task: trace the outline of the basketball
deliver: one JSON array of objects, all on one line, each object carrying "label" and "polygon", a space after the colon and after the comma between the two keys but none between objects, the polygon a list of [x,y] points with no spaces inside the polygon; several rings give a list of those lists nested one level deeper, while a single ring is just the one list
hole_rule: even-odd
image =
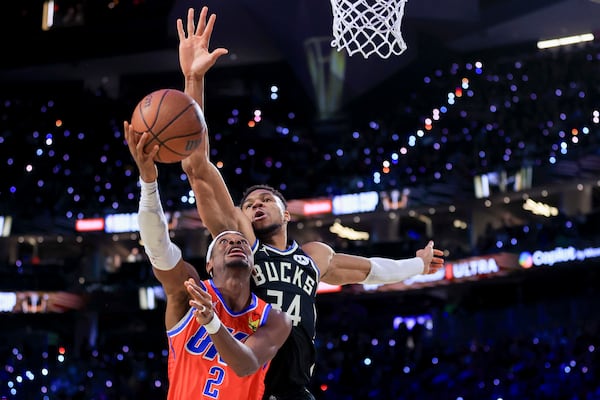
[{"label": "basketball", "polygon": [[144,147],[145,152],[150,152],[155,145],[159,145],[159,149],[155,158],[155,162],[166,163],[176,163],[190,155],[200,144],[206,134],[207,128],[203,113],[196,101],[191,97],[181,91],[173,89],[159,89],[145,96],[136,106],[132,115],[131,124],[135,132],[140,135],[147,131],[153,136]]}]

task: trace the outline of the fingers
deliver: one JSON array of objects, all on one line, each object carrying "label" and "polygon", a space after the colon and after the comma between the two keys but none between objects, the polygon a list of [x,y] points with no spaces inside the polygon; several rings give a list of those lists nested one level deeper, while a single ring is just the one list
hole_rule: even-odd
[{"label": "fingers", "polygon": [[199,288],[196,284],[192,278],[190,278],[184,282],[184,284],[188,292],[194,297],[201,297],[200,294]]},{"label": "fingers", "polygon": [[133,155],[136,150],[137,145],[139,137],[133,133],[133,129],[130,124],[126,121],[124,121],[124,131],[125,139],[129,148],[130,151]]},{"label": "fingers", "polygon": [[204,323],[204,320],[212,316],[212,299],[210,295],[194,282],[195,281],[191,278],[184,282],[185,287],[192,298],[189,301],[189,305],[195,308],[194,312],[194,316],[198,319],[200,323]]},{"label": "fingers", "polygon": [[[206,17],[208,13],[208,7],[204,6],[201,11],[200,15],[198,19],[198,24],[196,27],[195,17],[194,19],[195,12],[193,8],[188,8],[186,27],[188,32],[185,32],[182,19],[178,18],[176,22],[177,28],[178,37],[180,42],[195,35],[198,36],[203,35],[205,31],[207,26]],[[217,17],[213,14],[210,18],[212,21],[210,32],[212,31],[212,26],[214,26],[214,19]]]},{"label": "fingers", "polygon": [[194,282],[192,278],[191,278],[184,282],[184,284],[188,292],[195,300],[203,303],[210,302],[211,298],[209,294]]},{"label": "fingers", "polygon": [[439,271],[444,267],[444,263],[442,258],[437,257],[433,257],[430,262],[429,262],[427,267],[424,272],[426,274],[431,274],[435,273]]},{"label": "fingers", "polygon": [[228,50],[224,48],[217,48],[211,52],[213,63],[217,63],[215,62],[222,56],[228,54]]},{"label": "fingers", "polygon": [[191,300],[190,302],[190,306],[195,308],[197,309],[193,310],[193,314],[195,318],[199,324],[203,325],[210,321],[212,318],[213,313],[209,310],[203,305],[195,301]]},{"label": "fingers", "polygon": [[124,121],[124,132],[127,143],[136,147],[138,146],[140,142],[144,142],[144,144],[148,141],[148,137],[144,138],[144,135],[140,135],[135,133],[133,127],[128,121]]},{"label": "fingers", "polygon": [[199,34],[206,34],[207,46],[212,33],[216,19],[216,15],[215,14],[211,14],[211,15],[208,20],[208,21],[203,28],[202,32]]},{"label": "fingers", "polygon": [[439,264],[443,264],[444,260],[443,258],[439,257],[433,257],[431,262],[434,263]]},{"label": "fingers", "polygon": [[[199,36],[203,34],[205,32],[206,26],[206,18],[208,11],[208,7],[204,6],[201,11],[198,22],[198,27],[195,32],[195,34]],[[212,19],[214,17],[214,13],[210,18]]]},{"label": "fingers", "polygon": [[157,154],[159,150],[160,146],[157,144],[153,145],[149,152],[147,152],[147,144],[151,141],[152,137],[150,132],[145,132],[141,135],[133,133],[132,128],[126,131],[126,139],[128,143],[130,150],[136,159],[139,159],[140,162],[145,162],[151,160],[153,161]]},{"label": "fingers", "polygon": [[191,37],[195,32],[194,11],[193,7],[188,9],[187,20],[187,37]]},{"label": "fingers", "polygon": [[137,145],[138,151],[142,151],[143,153],[143,150],[149,139],[149,134],[150,133],[146,132],[141,135],[139,135],[139,139],[137,141]]},{"label": "fingers", "polygon": [[425,274],[430,274],[435,273],[442,269],[444,265],[444,251],[434,248],[435,244],[433,240],[430,240],[427,244],[424,249],[418,251],[417,255],[422,257],[426,260],[429,260],[425,269]]},{"label": "fingers", "polygon": [[207,308],[205,305],[195,300],[190,300],[189,305],[195,308],[196,308],[199,313],[203,313],[206,312]]},{"label": "fingers", "polygon": [[436,249],[434,246],[434,241],[432,240],[430,240],[427,245],[425,249],[429,248],[433,249],[433,252],[434,256],[442,256],[444,255],[444,251],[439,249]]},{"label": "fingers", "polygon": [[124,121],[123,124],[123,130],[127,143],[131,142],[130,141],[130,136],[129,125],[128,121]]},{"label": "fingers", "polygon": [[434,272],[440,269],[444,266],[444,260],[443,258],[435,257],[431,259],[430,266],[430,267],[432,270]]},{"label": "fingers", "polygon": [[179,42],[181,42],[185,39],[185,35],[183,27],[183,22],[181,18],[178,18],[176,21],[176,25]]}]

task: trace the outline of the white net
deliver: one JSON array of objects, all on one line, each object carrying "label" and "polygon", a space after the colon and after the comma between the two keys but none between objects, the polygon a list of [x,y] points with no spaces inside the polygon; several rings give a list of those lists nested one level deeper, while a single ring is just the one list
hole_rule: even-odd
[{"label": "white net", "polygon": [[330,0],[333,13],[333,33],[334,39],[330,44],[339,51],[345,49],[351,57],[354,53],[361,53],[365,59],[374,53],[383,58],[389,58],[392,54],[401,55],[407,48],[402,36],[401,30],[405,4],[408,0]]}]

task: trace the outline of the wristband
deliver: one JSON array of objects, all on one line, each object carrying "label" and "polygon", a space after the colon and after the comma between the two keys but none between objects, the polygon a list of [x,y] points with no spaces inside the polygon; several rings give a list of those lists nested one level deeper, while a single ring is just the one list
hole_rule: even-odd
[{"label": "wristband", "polygon": [[424,261],[419,257],[400,260],[396,260],[385,258],[375,258],[369,258],[371,265],[371,269],[366,279],[360,282],[362,284],[377,284],[394,283],[402,281],[416,275],[424,273]]},{"label": "wristband", "polygon": [[141,194],[139,206],[139,209],[145,211],[155,211],[162,210],[158,189],[158,185],[157,181],[150,182],[146,182],[139,178],[139,181],[141,190]]},{"label": "wristband", "polygon": [[215,312],[213,312],[213,317],[209,323],[203,325],[206,330],[208,334],[213,334],[217,333],[221,326],[221,322],[219,318]]}]

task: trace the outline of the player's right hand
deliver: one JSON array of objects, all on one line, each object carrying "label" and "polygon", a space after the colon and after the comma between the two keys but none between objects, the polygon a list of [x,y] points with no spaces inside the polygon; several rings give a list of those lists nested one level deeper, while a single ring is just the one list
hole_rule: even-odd
[{"label": "player's right hand", "polygon": [[145,182],[153,182],[157,180],[157,170],[154,159],[159,149],[158,145],[154,146],[149,153],[144,152],[144,147],[150,138],[150,132],[145,132],[141,135],[135,132],[129,121],[124,121],[124,128],[125,138],[132,156],[138,168],[140,174],[140,178]]}]

